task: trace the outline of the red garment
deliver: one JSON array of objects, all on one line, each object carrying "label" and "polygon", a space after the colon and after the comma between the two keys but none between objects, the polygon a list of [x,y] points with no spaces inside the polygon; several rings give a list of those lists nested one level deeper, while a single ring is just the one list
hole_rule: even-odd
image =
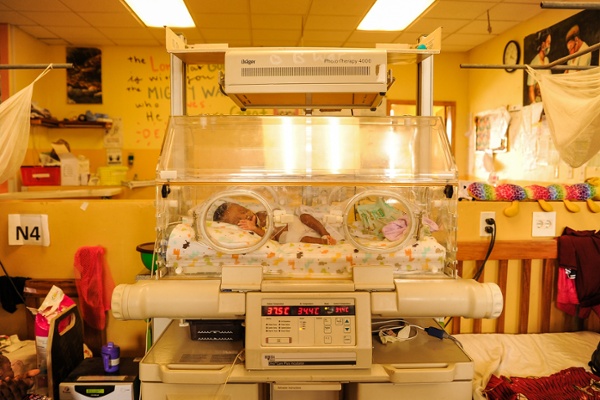
[{"label": "red garment", "polygon": [[499,377],[492,375],[484,391],[487,399],[494,400],[515,400],[519,399],[536,400],[585,400],[600,399],[600,393],[597,388],[600,378],[580,367],[572,367],[546,377]]},{"label": "red garment", "polygon": [[579,304],[579,300],[577,296],[575,285],[575,279],[570,277],[569,276],[566,269],[560,268],[558,272],[557,291],[557,297],[556,304],[558,309],[570,315],[577,315],[581,318],[588,318],[590,310],[589,308],[581,309],[578,315]]},{"label": "red garment", "polygon": [[93,247],[83,247],[77,250],[74,261],[76,282],[77,289],[80,302],[80,307],[83,320],[90,326],[99,330],[103,330],[106,325],[106,311],[110,310],[110,297],[115,285],[109,270],[105,267],[104,256],[105,250],[100,246]]},{"label": "red garment", "polygon": [[566,226],[562,234],[558,239],[558,262],[561,267],[570,269],[576,272],[575,286],[581,309],[587,309],[589,315],[589,307],[600,306],[600,233],[593,231],[576,231]]}]

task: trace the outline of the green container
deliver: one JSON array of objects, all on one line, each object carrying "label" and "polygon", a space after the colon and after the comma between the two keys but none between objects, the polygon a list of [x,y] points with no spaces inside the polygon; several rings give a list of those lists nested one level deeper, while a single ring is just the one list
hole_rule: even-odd
[{"label": "green container", "polygon": [[[148,242],[138,245],[136,248],[137,251],[140,252],[142,262],[145,267],[151,271],[152,261],[154,254],[155,242]],[[156,261],[155,261],[153,270],[156,271],[157,267]]]}]

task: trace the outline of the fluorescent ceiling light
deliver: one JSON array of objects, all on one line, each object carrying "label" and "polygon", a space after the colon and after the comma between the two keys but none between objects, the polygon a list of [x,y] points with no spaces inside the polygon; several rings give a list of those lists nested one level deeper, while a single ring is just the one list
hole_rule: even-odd
[{"label": "fluorescent ceiling light", "polygon": [[435,0],[377,0],[365,17],[358,26],[357,30],[397,31],[403,30],[428,8]]},{"label": "fluorescent ceiling light", "polygon": [[123,0],[127,5],[147,27],[165,27],[163,26],[184,28],[191,27],[195,27],[194,22],[183,0]]}]

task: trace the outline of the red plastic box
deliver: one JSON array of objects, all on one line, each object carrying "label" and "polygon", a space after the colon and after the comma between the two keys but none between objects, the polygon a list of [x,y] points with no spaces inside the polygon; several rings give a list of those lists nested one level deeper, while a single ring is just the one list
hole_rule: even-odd
[{"label": "red plastic box", "polygon": [[60,166],[21,166],[21,174],[23,186],[61,186],[61,173]]}]

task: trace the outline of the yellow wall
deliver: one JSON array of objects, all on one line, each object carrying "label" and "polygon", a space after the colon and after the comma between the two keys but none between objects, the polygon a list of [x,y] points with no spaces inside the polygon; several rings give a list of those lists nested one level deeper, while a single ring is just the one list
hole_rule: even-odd
[{"label": "yellow wall", "polygon": [[[8,214],[48,214],[50,237],[50,246],[8,246],[7,236],[3,235],[0,241],[0,251],[2,262],[10,275],[42,279],[65,278],[74,278],[74,256],[78,248],[85,246],[101,246],[106,249],[105,257],[106,263],[116,284],[135,282],[136,275],[145,270],[140,258],[140,254],[135,250],[138,244],[155,241],[155,213],[153,200],[67,200],[45,201],[5,201],[0,201],[0,226],[5,234],[8,230]],[[109,340],[119,344],[125,354],[143,354],[145,334],[144,321],[116,321],[110,312],[107,322],[107,336]],[[20,317],[10,320],[4,309],[0,313],[0,332],[16,332],[25,335],[23,310],[22,306],[19,312]]]},{"label": "yellow wall", "polygon": [[[11,275],[38,278],[73,278],[73,257],[78,247],[98,245],[107,248],[106,259],[116,283],[131,283],[143,268],[135,248],[140,243],[153,240],[155,223],[154,215],[153,190],[146,190],[139,200],[0,201],[0,230],[7,231],[7,215],[13,213],[48,213],[51,233],[51,247],[7,246],[6,235],[0,242],[0,252],[3,263]],[[103,67],[104,103],[100,105],[71,105],[66,102],[65,70],[53,71],[35,86],[34,100],[60,118],[71,118],[89,110],[122,118],[125,136],[123,155],[134,154],[135,161],[128,178],[152,179],[169,108],[165,70],[168,59],[162,48],[126,48],[108,47],[102,49]],[[471,114],[505,105],[520,104],[522,90],[519,72],[509,74],[502,70],[466,70],[459,67],[460,63],[500,63],[503,46],[509,38],[521,41],[524,36],[564,19],[573,13],[553,10],[547,12],[468,53],[449,53],[436,56],[434,67],[434,99],[440,101],[455,101],[457,105],[456,137],[457,161],[461,177],[473,175],[485,180],[487,176],[473,168],[481,163],[472,151],[473,145],[468,135]],[[483,202],[460,202],[459,207],[458,240],[487,240],[478,236],[480,211],[496,211],[499,239],[529,239],[531,230],[531,212],[540,210],[536,203],[522,203],[520,214],[511,218],[504,217],[501,212],[509,203]],[[33,128],[27,162],[34,163],[38,152],[46,150],[50,141],[63,137],[71,143],[73,153],[85,155],[93,161],[93,168],[103,164],[102,131]],[[17,29],[10,29],[15,51],[11,52],[11,63],[64,63],[65,47],[42,45]],[[120,344],[125,354],[139,354],[144,350],[144,321],[117,321],[110,316],[108,322],[108,339]],[[196,88],[189,107],[197,113],[236,113],[229,99],[204,94],[214,89],[214,78],[207,78],[202,70],[195,70],[193,77],[207,92]],[[582,203],[582,212],[575,214],[565,211],[561,203],[553,203],[557,216],[557,235],[566,225],[576,229],[596,229],[600,222],[600,215],[590,213]],[[414,66],[393,67],[397,80],[389,94],[391,99],[408,100],[416,98],[416,74]],[[12,93],[29,84],[40,71],[14,71],[10,74]],[[498,155],[497,161],[506,167],[519,164],[510,153]],[[5,312],[0,311],[0,331],[4,332],[13,326]],[[147,79],[141,83],[135,77]],[[136,84],[142,91],[133,90]],[[136,195],[128,192],[125,197]]]},{"label": "yellow wall", "polygon": [[[519,203],[519,213],[512,217],[507,217],[502,213],[512,203],[508,202],[482,201],[460,201],[458,209],[458,239],[465,241],[489,241],[488,237],[479,237],[479,217],[481,212],[496,212],[497,240],[532,240],[532,213],[543,211],[536,202],[526,201]],[[579,206],[580,211],[576,213],[570,212],[566,209],[563,202],[549,202],[556,214],[556,236],[560,236],[566,226],[578,230],[597,230],[600,225],[600,213],[590,212],[585,202],[572,202]]]},{"label": "yellow wall", "polygon": [[[523,76],[526,72],[520,69],[510,74],[502,69],[470,69],[468,77],[468,104],[466,108],[471,115],[501,107],[522,107]],[[495,159],[495,167],[501,181],[515,181],[540,183],[549,182],[572,183],[582,182],[585,177],[596,176],[600,175],[600,170],[595,167],[582,167],[573,169],[561,161],[559,167],[559,177],[555,179],[555,170],[553,166],[539,166],[529,172],[522,167],[524,163],[519,154],[515,149],[515,143],[509,138],[509,151],[505,153],[497,153]],[[540,15],[525,22],[478,47],[469,52],[467,64],[502,64],[502,55],[504,47],[509,40],[517,40],[521,46],[521,64],[523,64],[523,45],[524,37],[551,26],[579,12],[571,10],[544,10]],[[473,152],[475,142],[471,141],[469,154],[470,160],[470,169],[473,179],[488,180],[488,174],[483,167],[482,154]]]}]

